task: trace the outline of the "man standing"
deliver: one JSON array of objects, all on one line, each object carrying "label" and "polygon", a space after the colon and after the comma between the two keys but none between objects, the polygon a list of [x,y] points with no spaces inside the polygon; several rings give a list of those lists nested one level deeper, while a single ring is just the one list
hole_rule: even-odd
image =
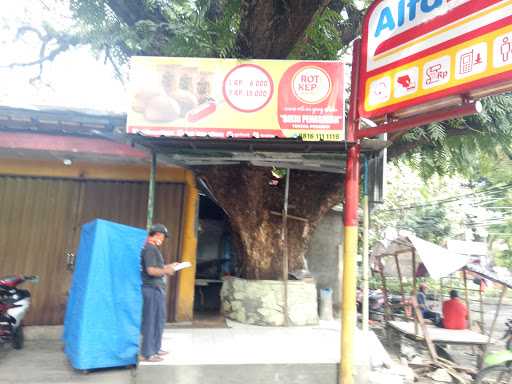
[{"label": "man standing", "polygon": [[468,313],[467,309],[465,305],[459,298],[458,292],[455,290],[450,290],[450,300],[446,300],[443,304],[443,327],[447,329],[466,329],[467,327],[466,321]]},{"label": "man standing", "polygon": [[158,362],[163,360],[162,356],[168,353],[161,349],[161,342],[166,319],[166,276],[172,276],[175,272],[175,268],[176,263],[165,265],[163,257],[160,251],[160,248],[165,240],[169,235],[167,228],[161,224],[156,224],[151,227],[147,241],[141,253],[141,265],[142,283],[143,303],[142,332],[143,338],[141,351],[142,361],[154,362]]}]

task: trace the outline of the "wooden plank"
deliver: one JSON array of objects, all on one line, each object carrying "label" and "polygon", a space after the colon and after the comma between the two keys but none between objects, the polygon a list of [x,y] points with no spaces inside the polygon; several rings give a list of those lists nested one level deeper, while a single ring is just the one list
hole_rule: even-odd
[{"label": "wooden plank", "polygon": [[479,291],[479,296],[480,316],[481,332],[484,333],[485,333],[485,323],[484,314],[483,295],[481,288]]},{"label": "wooden plank", "polygon": [[[482,349],[482,356],[484,356],[488,348],[491,343],[492,338],[500,311],[503,299],[505,295],[507,290],[507,286],[503,284],[502,288],[497,306],[494,316],[492,324],[490,328],[488,337],[488,341]],[[483,358],[482,360],[479,364],[479,368],[481,368],[481,362],[483,362]]]},{"label": "wooden plank", "polygon": [[414,311],[414,304],[415,302],[417,306],[417,292],[416,265],[416,255],[415,248],[411,248],[412,254],[412,267],[413,291],[412,295],[413,311],[414,325],[415,335],[418,335],[418,323],[417,316],[415,316]]},{"label": "wooden plank", "polygon": [[[432,325],[425,325],[433,342],[436,343],[457,344],[462,345],[485,345],[488,340],[488,336],[468,329],[464,330],[453,330],[436,327]],[[389,321],[388,324],[400,332],[408,336],[414,336],[414,325],[412,322],[402,321]],[[419,333],[418,338],[423,340],[423,334]]]},{"label": "wooden plank", "polygon": [[395,253],[394,257],[397,269],[398,276],[400,285],[400,290],[402,299],[403,309],[405,313],[406,308],[405,303],[406,305],[405,292],[403,283],[403,279],[400,266],[397,253],[396,255]]},{"label": "wooden plank", "polygon": [[455,379],[460,383],[463,384],[468,384],[470,383],[455,370],[458,368],[454,366],[453,363],[449,362],[449,363],[444,361],[438,360],[437,362],[436,360],[436,365],[444,369]]},{"label": "wooden plank", "polygon": [[281,238],[283,250],[282,274],[283,284],[283,305],[284,325],[285,327],[289,325],[288,291],[288,271],[289,267],[288,252],[288,204],[289,192],[290,174],[291,170],[287,168],[286,173],[285,185],[284,204],[282,214],[282,229]]},{"label": "wooden plank", "polygon": [[[289,219],[291,219],[304,222],[306,223],[310,222],[307,219],[300,217],[288,214],[287,217]],[[282,212],[270,211],[270,214],[277,216],[283,216]]]},{"label": "wooden plank", "polygon": [[385,309],[384,314],[384,318],[388,321],[391,317],[391,312],[389,307],[389,303],[387,291],[386,278],[384,272],[382,263],[379,263],[379,269],[383,291],[384,299],[384,307]]},{"label": "wooden plank", "polygon": [[469,296],[467,284],[467,274],[465,268],[462,272],[463,283],[464,283],[465,300],[468,313],[468,319],[469,327],[471,330],[472,326],[471,315],[471,310]]},{"label": "wooden plank", "polygon": [[[412,303],[415,315],[420,325],[423,335],[425,341],[430,354],[433,361],[437,361],[437,353],[433,343],[430,337],[422,315],[417,302],[416,297],[412,297]],[[417,334],[416,328],[415,333]]]}]

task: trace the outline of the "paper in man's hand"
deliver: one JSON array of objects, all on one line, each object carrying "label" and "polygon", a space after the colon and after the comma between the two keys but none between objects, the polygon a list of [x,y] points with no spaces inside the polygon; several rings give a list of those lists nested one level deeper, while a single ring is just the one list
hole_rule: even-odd
[{"label": "paper in man's hand", "polygon": [[193,265],[190,262],[186,261],[185,262],[177,263],[176,264],[174,267],[174,270],[177,271],[187,268],[191,267]]}]

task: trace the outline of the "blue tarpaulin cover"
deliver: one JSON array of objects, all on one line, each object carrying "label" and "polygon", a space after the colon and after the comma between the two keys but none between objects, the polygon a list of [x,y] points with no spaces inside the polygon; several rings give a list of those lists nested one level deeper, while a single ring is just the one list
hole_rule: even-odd
[{"label": "blue tarpaulin cover", "polygon": [[130,365],[135,364],[139,348],[142,302],[140,268],[140,253],[147,235],[146,230],[98,219],[83,225],[65,316],[63,341],[65,345],[65,352],[74,368],[82,370]]}]

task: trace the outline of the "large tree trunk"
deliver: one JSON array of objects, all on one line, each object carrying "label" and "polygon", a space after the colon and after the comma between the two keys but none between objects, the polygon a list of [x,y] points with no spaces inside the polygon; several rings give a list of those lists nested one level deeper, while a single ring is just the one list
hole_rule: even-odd
[{"label": "large tree trunk", "polygon": [[313,20],[314,16],[328,6],[331,0],[275,0],[271,1],[253,0],[242,0],[240,8],[240,28],[237,38],[238,53],[241,57],[265,59],[274,59],[285,58],[290,52]]},{"label": "large tree trunk", "polygon": [[[206,167],[199,169],[198,173],[206,180],[219,204],[229,216],[233,233],[234,245],[240,257],[243,277],[254,279],[276,279],[281,277],[283,253],[281,234],[282,217],[270,212],[282,212],[284,197],[284,178],[277,187],[269,184],[272,179],[270,169],[242,165]],[[359,21],[340,26],[340,38],[347,42],[351,41],[357,32],[361,15],[352,3],[339,0],[240,0],[240,27],[237,34],[237,47],[234,53],[239,57],[266,59],[286,58],[297,43],[303,39],[305,30],[329,5],[340,12],[344,9],[351,18]],[[342,175],[301,171],[292,171],[290,181],[289,213],[308,221],[288,219],[289,270],[304,268],[304,256],[315,228],[322,217],[333,205],[342,202]],[[159,49],[164,48],[172,42],[173,32],[166,27],[166,13],[158,1],[150,7],[144,7],[134,0],[124,1],[108,0],[107,4],[120,21],[131,27],[141,21],[148,20],[159,26],[144,52],[136,51],[140,55],[160,55]],[[222,0],[211,1],[207,14],[209,21],[214,22],[221,16],[226,2]],[[121,47],[127,55],[133,53]]]},{"label": "large tree trunk", "polygon": [[[202,168],[197,172],[206,182],[220,205],[227,212],[233,232],[234,245],[240,258],[241,273],[243,277],[250,279],[279,279],[282,274],[283,246],[281,239],[282,217],[270,212],[282,212],[284,201],[284,189],[285,179],[281,178],[277,186],[271,185],[272,177],[270,169],[245,165],[235,166],[215,166]],[[289,203],[289,215],[304,218],[308,221],[288,219],[289,267],[290,271],[304,268],[304,256],[315,228],[325,213],[342,200],[342,175],[292,170],[290,176]]]}]

